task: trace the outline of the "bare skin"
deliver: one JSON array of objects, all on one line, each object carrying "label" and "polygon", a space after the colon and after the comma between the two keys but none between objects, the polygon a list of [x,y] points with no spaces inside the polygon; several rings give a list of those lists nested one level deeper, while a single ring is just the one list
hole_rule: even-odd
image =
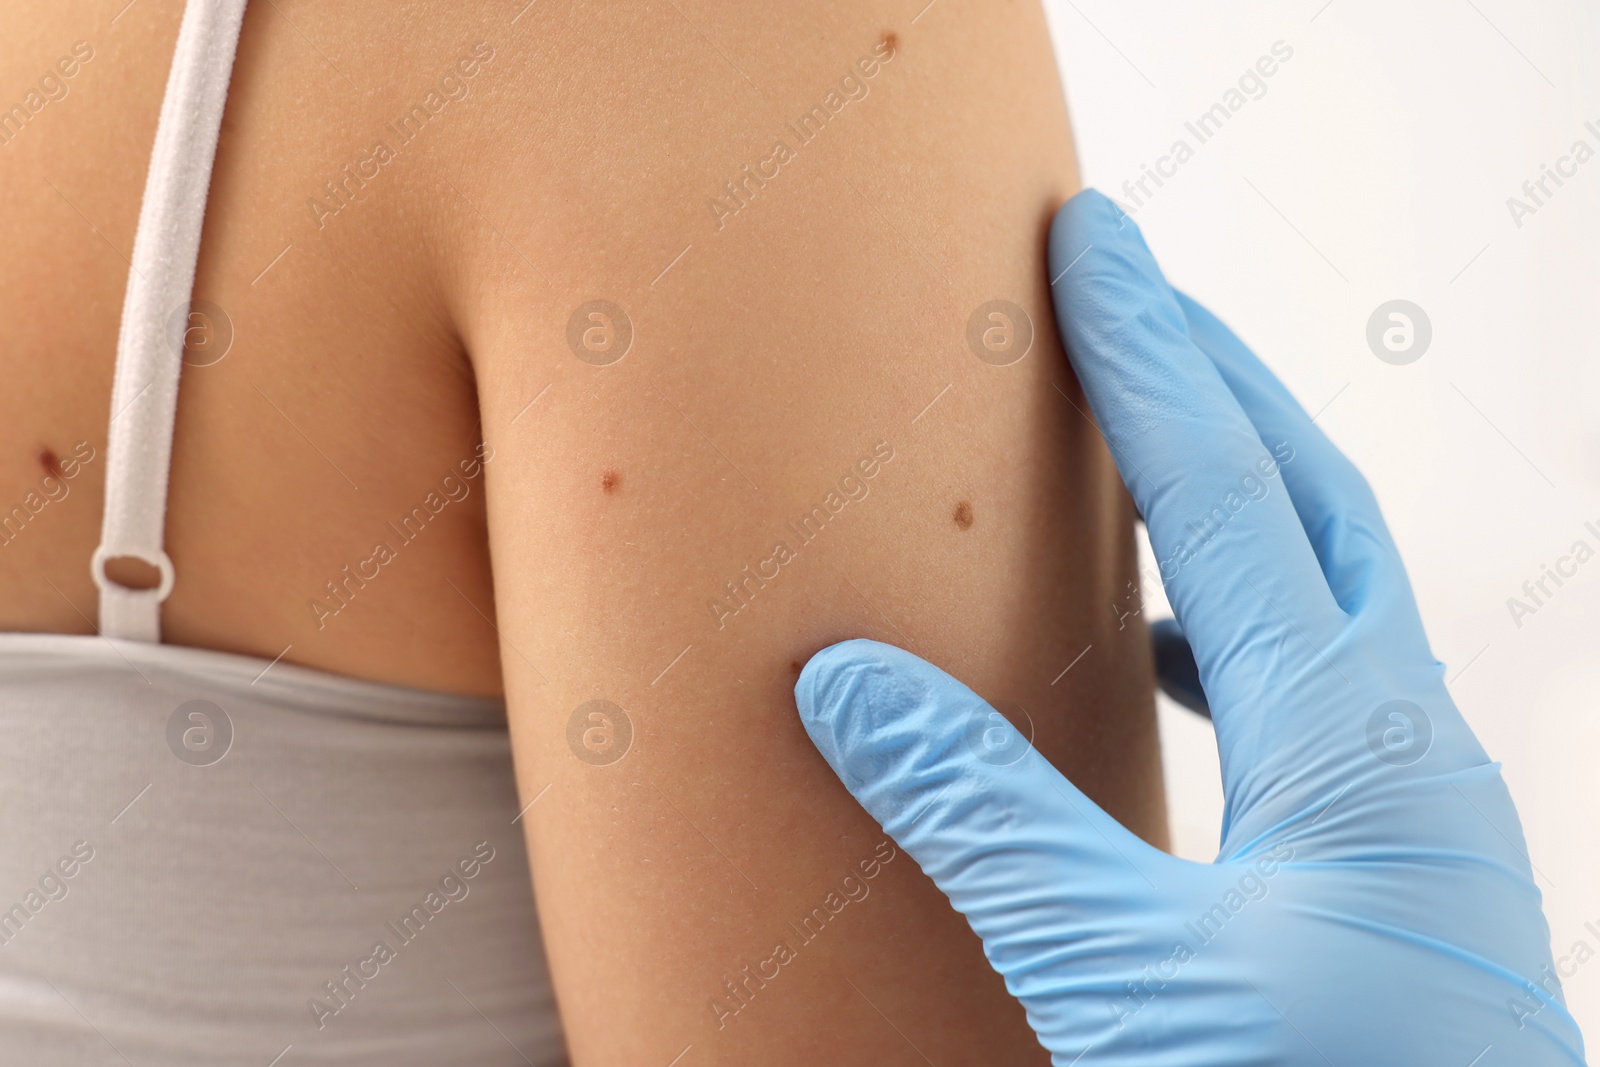
[{"label": "bare skin", "polygon": [[[476,4],[347,3],[333,9],[279,0],[248,10],[211,191],[195,295],[223,309],[234,338],[225,358],[183,371],[167,541],[179,581],[163,612],[164,639],[412,686],[507,697],[532,868],[574,1063],[696,1063],[1044,1063],[1044,1055],[960,917],[857,807],[804,737],[789,692],[801,663],[827,642],[866,635],[910,648],[1032,719],[1037,746],[1117,818],[1159,844],[1166,833],[1144,632],[1125,584],[1135,576],[1130,508],[1055,338],[1042,264],[1047,220],[1078,183],[1065,109],[1037,4],[939,4],[918,17],[885,4]],[[145,167],[182,2],[143,0],[125,12],[76,1],[11,5],[0,15],[0,105],[19,98],[80,39],[95,53],[0,151],[0,201],[11,224],[0,290],[0,479],[6,508],[50,479],[71,489],[8,534],[0,555],[0,628],[88,634],[96,605],[86,563],[98,539],[112,358]],[[974,308],[1000,298],[1023,307],[1035,333],[1028,355],[1006,367],[979,360],[966,339]],[[568,740],[574,709],[596,699],[624,709],[633,739],[620,761]],[[598,299],[622,309],[633,336],[620,360],[602,332],[622,320],[579,318],[580,359],[568,339],[575,310]],[[461,86],[407,141],[388,128],[448,74]],[[407,542],[393,528],[433,493],[458,495]],[[95,457],[56,474],[81,440]],[[787,124],[822,107],[809,138]]]}]

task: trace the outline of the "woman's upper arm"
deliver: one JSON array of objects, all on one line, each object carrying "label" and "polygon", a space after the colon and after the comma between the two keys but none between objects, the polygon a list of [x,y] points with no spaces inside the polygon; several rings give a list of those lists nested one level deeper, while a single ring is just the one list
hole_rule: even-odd
[{"label": "woman's upper arm", "polygon": [[[453,299],[480,381],[501,649],[536,892],[575,1062],[642,1064],[739,1064],[1043,1062],[1043,1053],[959,915],[856,805],[812,747],[793,711],[792,684],[807,655],[834,640],[865,635],[905,646],[945,666],[986,697],[1027,708],[1040,747],[1109,809],[1154,839],[1163,827],[1143,632],[1118,608],[1134,575],[1130,510],[1058,350],[1043,273],[1043,236],[1052,210],[1077,187],[1070,137],[1041,13],[1034,4],[934,7],[914,22],[841,1],[768,10],[718,3],[531,8],[495,42],[498,80],[481,86],[482,154],[464,157],[454,178],[466,264]],[[982,360],[967,341],[975,310],[996,299],[1020,306],[1032,323],[1032,350],[1007,367],[1003,336]]]}]

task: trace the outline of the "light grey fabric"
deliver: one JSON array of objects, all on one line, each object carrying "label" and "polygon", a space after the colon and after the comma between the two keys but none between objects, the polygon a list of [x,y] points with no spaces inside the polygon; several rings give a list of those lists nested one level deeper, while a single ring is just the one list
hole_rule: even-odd
[{"label": "light grey fabric", "polygon": [[[385,686],[213,651],[77,636],[8,634],[0,643],[0,1065],[250,1067],[315,1065],[563,1064],[566,1056],[534,911],[503,710],[498,703]],[[371,963],[381,942],[393,958]]]}]

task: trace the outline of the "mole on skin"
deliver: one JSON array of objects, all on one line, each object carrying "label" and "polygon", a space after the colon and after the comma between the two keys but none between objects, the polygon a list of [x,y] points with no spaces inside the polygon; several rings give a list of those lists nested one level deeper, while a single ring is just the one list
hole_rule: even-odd
[{"label": "mole on skin", "polygon": [[887,31],[883,35],[882,42],[889,48],[891,52],[898,52],[898,36],[893,30]]},{"label": "mole on skin", "polygon": [[615,470],[607,469],[602,473],[601,480],[601,486],[603,491],[609,494],[615,491],[620,482],[620,476]]},{"label": "mole on skin", "polygon": [[47,447],[39,451],[37,459],[47,473],[58,478],[63,477],[58,458],[56,454]]},{"label": "mole on skin", "polygon": [[960,501],[954,509],[953,520],[958,528],[963,531],[967,530],[972,526],[974,521],[972,507],[968,501]]}]

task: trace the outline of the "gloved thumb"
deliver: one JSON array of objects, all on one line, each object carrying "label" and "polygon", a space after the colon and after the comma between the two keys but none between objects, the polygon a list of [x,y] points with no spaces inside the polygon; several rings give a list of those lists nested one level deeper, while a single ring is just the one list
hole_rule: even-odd
[{"label": "gloved thumb", "polygon": [[1027,975],[1041,977],[1039,962],[1048,959],[1050,972],[1068,963],[1074,951],[1121,917],[1146,916],[1177,861],[1148,845],[1090,801],[991,708],[963,684],[913,654],[875,641],[853,640],[831,646],[810,659],[796,684],[796,701],[805,726],[817,748],[858,801],[938,885],[984,941],[991,963],[1013,983],[1012,992],[1026,998]]}]

